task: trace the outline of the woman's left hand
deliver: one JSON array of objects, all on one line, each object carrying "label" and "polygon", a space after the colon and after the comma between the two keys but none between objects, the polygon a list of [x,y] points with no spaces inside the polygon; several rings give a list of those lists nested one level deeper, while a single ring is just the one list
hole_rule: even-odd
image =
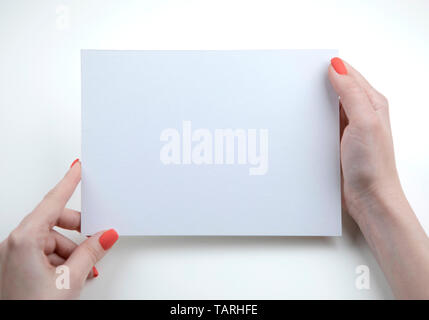
[{"label": "woman's left hand", "polygon": [[87,239],[79,246],[52,228],[55,226],[66,229],[80,231],[81,218],[80,213],[65,207],[81,179],[81,165],[79,161],[75,161],[64,177],[44,198],[41,202],[0,245],[0,299],[73,299],[79,297],[81,290],[87,279],[96,277],[98,272],[94,265],[103,257],[108,249],[117,241],[118,235],[114,229],[99,232]]}]

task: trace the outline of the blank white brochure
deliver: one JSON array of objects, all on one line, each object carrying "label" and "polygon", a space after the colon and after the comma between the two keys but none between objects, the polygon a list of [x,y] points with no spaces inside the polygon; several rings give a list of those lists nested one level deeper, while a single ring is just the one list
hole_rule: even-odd
[{"label": "blank white brochure", "polygon": [[330,59],[338,54],[335,50],[158,51],[114,51],[82,50],[82,231],[91,234],[104,229],[115,228],[120,235],[213,235],[284,236],[337,236],[341,234],[341,208],[338,99],[326,77]]}]

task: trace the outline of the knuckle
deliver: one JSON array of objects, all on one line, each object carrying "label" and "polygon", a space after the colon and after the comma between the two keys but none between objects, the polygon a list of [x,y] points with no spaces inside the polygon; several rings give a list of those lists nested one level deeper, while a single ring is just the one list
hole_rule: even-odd
[{"label": "knuckle", "polygon": [[19,248],[25,246],[29,243],[28,238],[28,237],[25,233],[20,231],[19,229],[14,229],[10,234],[7,240],[7,243],[10,248]]},{"label": "knuckle", "polygon": [[388,100],[385,96],[378,92],[374,100],[376,110],[384,108],[388,108],[389,104]]},{"label": "knuckle", "polygon": [[355,83],[353,82],[354,83],[350,83],[347,88],[346,91],[347,94],[355,96],[356,95],[361,95],[363,92],[362,88]]},{"label": "knuckle", "polygon": [[68,199],[65,198],[58,189],[56,186],[55,188],[51,189],[44,197],[44,201],[48,202],[49,203],[58,203],[59,201],[64,202],[66,202]]},{"label": "knuckle", "polygon": [[83,248],[91,261],[94,265],[98,260],[98,256],[99,258],[100,254],[97,249],[92,246],[91,246],[89,242],[85,242],[83,245]]},{"label": "knuckle", "polygon": [[44,200],[51,201],[49,200],[55,199],[56,195],[56,190],[54,189],[56,188],[52,189],[44,196]]},{"label": "knuckle", "polygon": [[380,100],[383,105],[387,107],[389,104],[389,100],[388,102],[387,96],[386,98],[383,94],[379,94]]}]

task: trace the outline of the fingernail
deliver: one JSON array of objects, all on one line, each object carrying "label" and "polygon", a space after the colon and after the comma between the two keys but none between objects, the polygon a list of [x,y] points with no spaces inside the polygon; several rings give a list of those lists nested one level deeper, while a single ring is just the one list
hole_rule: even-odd
[{"label": "fingernail", "polygon": [[345,75],[347,74],[347,70],[345,66],[343,61],[339,58],[337,57],[335,57],[331,59],[331,64],[337,73],[341,75]]},{"label": "fingernail", "polygon": [[93,273],[93,277],[96,278],[99,274],[99,273],[95,266],[94,265],[92,269]]},{"label": "fingernail", "polygon": [[119,235],[118,234],[114,229],[111,229],[106,231],[100,236],[99,241],[104,250],[109,250],[118,239]]},{"label": "fingernail", "polygon": [[70,167],[71,169],[78,161],[79,163],[79,158],[75,159],[72,163]]}]

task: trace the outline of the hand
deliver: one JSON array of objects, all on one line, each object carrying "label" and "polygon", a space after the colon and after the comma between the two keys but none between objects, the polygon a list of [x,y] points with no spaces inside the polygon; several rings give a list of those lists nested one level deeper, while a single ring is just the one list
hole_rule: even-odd
[{"label": "hand", "polygon": [[358,224],[387,278],[397,298],[429,299],[429,240],[411,208],[403,192],[396,169],[388,110],[388,103],[385,97],[378,92],[352,67],[338,58],[333,58],[329,70],[329,78],[334,88],[340,97],[341,133],[341,163],[343,179],[343,197],[345,208]]},{"label": "hand", "polygon": [[[81,179],[81,166],[79,161],[75,161],[63,179],[45,197],[41,202],[0,245],[0,299],[70,299],[77,298],[87,278],[95,278],[99,273],[94,266],[119,237],[113,229],[93,235],[78,246],[74,242],[52,229],[56,226],[71,230],[80,231],[80,212],[64,208]],[[69,289],[57,288],[57,279],[61,276],[66,276],[66,272],[56,273],[56,266],[64,265],[69,271]]]},{"label": "hand", "polygon": [[[345,205],[352,217],[359,223],[361,222],[360,207],[363,203],[376,196],[395,196],[401,193],[401,189],[395,163],[387,99],[370,85],[363,76],[352,67],[338,58],[334,58],[329,70],[329,78],[334,88],[340,97],[341,163],[343,178],[343,194]],[[334,66],[339,69],[339,73],[335,70]]]}]

